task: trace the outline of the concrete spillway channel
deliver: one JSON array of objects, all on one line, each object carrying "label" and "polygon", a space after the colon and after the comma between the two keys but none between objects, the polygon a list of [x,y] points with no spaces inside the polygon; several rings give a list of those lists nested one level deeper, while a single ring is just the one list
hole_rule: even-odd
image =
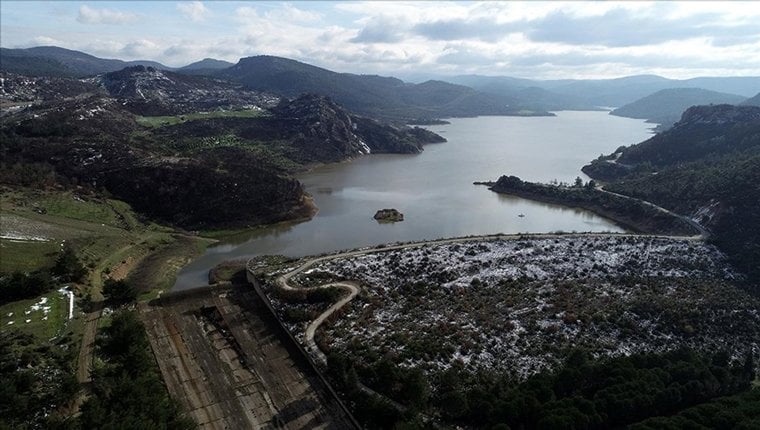
[{"label": "concrete spillway channel", "polygon": [[281,328],[253,289],[245,286],[216,289],[209,287],[164,296],[141,309],[152,347],[168,389],[203,429],[354,429],[356,425],[332,392]]}]

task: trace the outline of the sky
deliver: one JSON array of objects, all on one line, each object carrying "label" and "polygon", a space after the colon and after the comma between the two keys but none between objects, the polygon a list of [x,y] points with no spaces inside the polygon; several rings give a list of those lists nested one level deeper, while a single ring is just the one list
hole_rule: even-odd
[{"label": "sky", "polygon": [[677,79],[705,76],[760,76],[760,2],[489,2],[374,2],[352,1],[330,2],[162,1],[24,1],[4,0],[0,3],[0,47],[13,48],[52,45],[85,52],[99,57],[132,60],[154,60],[176,68],[207,57],[235,62],[242,57],[265,54],[287,57],[336,71],[399,76],[438,76],[467,74],[498,75],[540,79],[570,79],[609,78],[638,74],[654,74]]}]

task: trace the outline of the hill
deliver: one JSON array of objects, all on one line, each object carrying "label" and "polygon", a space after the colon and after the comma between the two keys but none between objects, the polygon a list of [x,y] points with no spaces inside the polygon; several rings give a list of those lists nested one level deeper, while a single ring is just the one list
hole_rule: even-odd
[{"label": "hill", "polygon": [[177,69],[179,71],[183,71],[203,69],[210,70],[216,70],[228,68],[235,64],[226,61],[209,58],[205,58],[205,59],[192,63]]},{"label": "hill", "polygon": [[611,115],[641,119],[645,119],[649,122],[658,123],[665,127],[669,127],[676,122],[687,108],[697,105],[722,104],[738,104],[746,98],[738,95],[717,92],[696,88],[674,88],[661,90],[612,111]]},{"label": "hill", "polygon": [[754,106],[760,106],[760,93],[758,93],[758,94],[748,99],[741,103],[741,105]]},{"label": "hill", "polygon": [[78,51],[51,46],[43,46],[24,49],[14,49],[0,48],[0,56],[2,60],[0,70],[15,73],[31,76],[83,77],[120,70],[126,67],[139,65],[152,67],[158,69],[167,70],[171,69],[155,61],[126,61],[115,59],[105,59],[97,57]]},{"label": "hill", "polygon": [[[223,110],[256,100],[261,94],[251,91],[239,91],[235,85],[205,78],[185,76],[138,66],[85,81],[57,78],[20,78],[22,83],[44,82],[45,95],[6,114],[0,127],[1,185],[78,188],[122,199],[147,218],[188,229],[241,227],[309,217],[314,209],[301,185],[290,174],[309,164],[340,161],[371,152],[420,152],[423,144],[443,141],[439,136],[418,128],[395,127],[369,119],[355,116],[325,97],[309,95],[275,105],[268,99],[270,110],[257,106],[241,110]],[[14,80],[15,90],[4,95],[20,98],[36,96]],[[158,112],[160,108],[183,113],[158,117],[137,115]],[[207,108],[210,102],[219,110],[187,113],[191,108]]]},{"label": "hill", "polygon": [[287,97],[294,97],[304,93],[316,93],[328,96],[351,111],[364,115],[390,119],[431,118],[451,116],[500,115],[515,113],[514,100],[479,92],[468,87],[437,81],[430,81],[419,84],[408,84],[396,78],[335,72],[293,60],[270,56],[255,56],[241,59],[235,66],[220,71],[215,76],[244,84],[254,90],[270,92]]},{"label": "hill", "polygon": [[85,81],[102,87],[110,96],[122,101],[125,108],[131,112],[140,115],[176,115],[195,112],[224,109],[225,110],[257,107],[266,108],[275,106],[280,98],[245,89],[241,85],[199,76],[190,76],[139,65],[96,76]]},{"label": "hill", "polygon": [[730,257],[736,267],[748,275],[751,288],[760,293],[760,266],[756,265],[760,258],[760,213],[756,210],[760,197],[760,107],[748,106],[714,105],[690,107],[672,128],[636,145],[619,148],[612,156],[601,157],[583,168],[584,172],[594,178],[607,181],[605,189],[653,202],[670,210],[689,215],[711,231],[711,240]]},{"label": "hill", "polygon": [[0,104],[7,109],[0,113],[2,115],[26,106],[31,103],[47,100],[76,97],[89,93],[93,94],[103,92],[100,88],[90,83],[78,80],[56,77],[49,77],[43,76],[33,77],[11,73],[0,72]]},{"label": "hill", "polygon": [[514,100],[518,105],[537,110],[594,110],[599,108],[574,95],[561,94],[542,87],[542,83],[538,81],[508,77],[492,76],[465,75],[442,79],[446,81],[471,87],[482,92],[503,96]]},{"label": "hill", "polygon": [[612,79],[576,80],[572,79],[554,80],[536,80],[497,76],[466,75],[442,78],[447,81],[469,86],[478,90],[500,94],[510,94],[525,88],[536,87],[547,91],[552,95],[551,100],[571,109],[577,106],[582,108],[611,106],[618,107],[628,104],[663,89],[684,88],[701,88],[707,90],[750,97],[760,91],[760,77],[704,77],[681,80],[670,79],[654,75],[638,75]]},{"label": "hill", "polygon": [[204,59],[176,69],[176,72],[191,75],[212,75],[219,70],[228,68],[233,66],[235,64],[226,61],[209,58]]}]

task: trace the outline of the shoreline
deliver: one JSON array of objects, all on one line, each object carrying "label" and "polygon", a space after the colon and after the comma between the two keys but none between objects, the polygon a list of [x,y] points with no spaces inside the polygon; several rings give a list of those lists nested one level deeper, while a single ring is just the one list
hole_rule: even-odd
[{"label": "shoreline", "polygon": [[559,205],[570,208],[576,208],[590,211],[613,222],[621,227],[636,233],[651,235],[684,236],[703,236],[703,232],[699,230],[680,216],[648,202],[596,189],[574,188],[551,186],[522,181],[514,177],[502,177],[498,182],[475,182],[474,185],[487,185],[492,192],[511,195],[531,200]]}]

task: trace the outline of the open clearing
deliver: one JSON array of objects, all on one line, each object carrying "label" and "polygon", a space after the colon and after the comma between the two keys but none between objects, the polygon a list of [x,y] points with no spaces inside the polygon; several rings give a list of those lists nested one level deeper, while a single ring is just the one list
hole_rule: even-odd
[{"label": "open clearing", "polygon": [[138,124],[148,127],[158,127],[177,124],[192,120],[231,117],[253,118],[262,116],[266,113],[260,109],[255,109],[220,111],[203,112],[191,113],[182,115],[170,116],[136,116]]},{"label": "open clearing", "polygon": [[151,344],[169,391],[203,429],[245,428],[326,429],[345,429],[354,427],[337,402],[277,324],[274,318],[249,285],[222,289],[204,288],[187,292],[167,294],[143,308],[142,313]]}]

